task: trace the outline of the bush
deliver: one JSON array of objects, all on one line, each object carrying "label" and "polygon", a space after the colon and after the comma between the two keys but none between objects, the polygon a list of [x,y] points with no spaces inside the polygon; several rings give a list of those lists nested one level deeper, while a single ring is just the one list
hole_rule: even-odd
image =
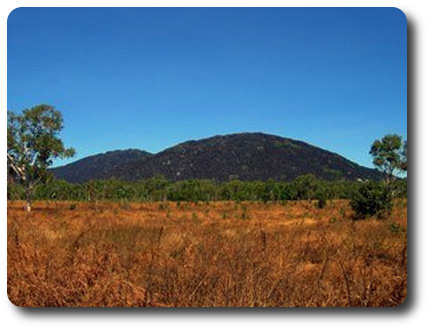
[{"label": "bush", "polygon": [[318,198],[317,207],[317,208],[321,209],[325,208],[327,203],[327,199],[324,197],[322,196]]},{"label": "bush", "polygon": [[351,200],[351,206],[356,215],[357,218],[364,218],[376,215],[379,218],[383,218],[387,216],[391,211],[393,206],[392,196],[390,188],[386,184],[377,182],[368,182],[363,184],[353,196]]},{"label": "bush", "polygon": [[326,207],[327,201],[327,195],[328,195],[326,187],[321,183],[320,182],[320,186],[317,189],[315,195],[315,196],[317,200],[317,208],[322,209]]},{"label": "bush", "polygon": [[390,227],[390,231],[394,233],[398,233],[403,231],[403,230],[401,226],[398,222],[393,222],[395,223],[391,223]]}]

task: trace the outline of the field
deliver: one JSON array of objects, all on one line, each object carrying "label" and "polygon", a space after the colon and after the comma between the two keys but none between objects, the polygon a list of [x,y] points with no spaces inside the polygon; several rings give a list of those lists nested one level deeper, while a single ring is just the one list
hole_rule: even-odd
[{"label": "field", "polygon": [[38,202],[34,204],[34,211],[27,215],[21,202],[8,202],[7,275],[9,300],[17,306],[120,306],[211,307],[354,306],[397,306],[403,302],[407,293],[407,200],[397,200],[392,214],[385,220],[371,219],[352,221],[348,200],[328,201],[326,208],[318,209],[313,202],[302,201],[281,203],[223,202],[107,203]]}]

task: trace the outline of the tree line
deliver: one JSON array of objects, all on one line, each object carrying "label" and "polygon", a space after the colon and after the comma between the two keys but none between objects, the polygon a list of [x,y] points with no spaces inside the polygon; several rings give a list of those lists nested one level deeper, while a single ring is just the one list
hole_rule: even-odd
[{"label": "tree line", "polygon": [[[298,177],[290,182],[280,182],[272,180],[264,181],[246,181],[234,180],[226,182],[217,182],[213,180],[198,179],[172,182],[161,176],[155,177],[137,182],[131,182],[116,180],[99,180],[76,184],[69,183],[63,180],[52,180],[46,183],[38,185],[35,189],[33,197],[36,200],[86,201],[90,202],[97,201],[134,201],[138,202],[159,201],[187,201],[191,202],[204,201],[262,201],[260,202],[295,200],[319,200],[322,207],[327,199],[352,199],[362,186],[367,183],[356,181],[326,181],[318,179],[313,174],[306,174]],[[24,185],[17,183],[8,183],[8,200],[26,200],[26,191]],[[395,188],[395,197],[407,197],[407,180],[397,180],[393,184]],[[375,185],[385,185],[381,181]]]}]

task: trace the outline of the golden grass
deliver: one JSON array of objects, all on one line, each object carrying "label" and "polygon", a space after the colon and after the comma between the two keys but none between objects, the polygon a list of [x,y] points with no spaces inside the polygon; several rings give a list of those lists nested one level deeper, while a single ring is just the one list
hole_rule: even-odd
[{"label": "golden grass", "polygon": [[407,289],[407,208],[405,200],[398,200],[391,216],[385,220],[370,219],[361,221],[349,221],[351,212],[347,201],[330,201],[325,209],[318,209],[310,202],[292,202],[271,204],[222,202],[200,203],[97,203],[39,202],[34,205],[34,211],[28,215],[24,212],[23,204],[19,202],[8,203],[8,297],[17,306],[245,306],[265,307],[277,306],[397,306],[405,300]]}]

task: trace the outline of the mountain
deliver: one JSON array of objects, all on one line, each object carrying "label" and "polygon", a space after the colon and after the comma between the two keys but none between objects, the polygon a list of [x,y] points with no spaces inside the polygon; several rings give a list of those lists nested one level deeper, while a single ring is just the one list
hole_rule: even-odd
[{"label": "mountain", "polygon": [[135,150],[117,151],[110,153],[89,157],[68,165],[53,169],[54,176],[72,182],[81,182],[91,179],[97,179],[118,178],[133,181],[152,177],[159,174],[173,181],[192,179],[214,179],[218,181],[225,181],[233,179],[248,180],[266,180],[270,179],[286,181],[292,180],[299,175],[311,173],[320,178],[328,180],[342,179],[353,180],[378,179],[382,177],[381,173],[375,170],[360,166],[335,153],[316,147],[301,141],[260,133],[239,133],[208,138],[195,141],[187,141],[153,155]]},{"label": "mountain", "polygon": [[62,166],[51,169],[54,176],[60,179],[75,183],[91,180],[108,179],[115,176],[114,173],[127,164],[134,161],[143,161],[153,154],[140,150],[134,149],[129,149],[127,150],[117,150],[99,154],[87,157],[67,165]]}]

